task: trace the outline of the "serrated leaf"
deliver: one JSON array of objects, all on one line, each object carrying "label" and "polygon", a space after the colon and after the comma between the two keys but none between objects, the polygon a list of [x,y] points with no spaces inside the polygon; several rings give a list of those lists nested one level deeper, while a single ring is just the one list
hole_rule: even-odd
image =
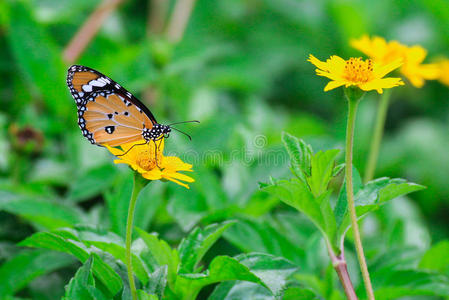
[{"label": "serrated leaf", "polygon": [[4,296],[11,295],[25,286],[32,280],[37,277],[55,270],[72,264],[75,260],[71,257],[62,253],[52,252],[45,250],[34,250],[32,251],[25,251],[18,254],[0,266],[0,295]]},{"label": "serrated leaf", "polygon": [[147,255],[140,255],[143,260],[154,270],[158,268],[166,265],[168,269],[168,280],[170,285],[174,284],[179,263],[179,257],[178,253],[176,249],[171,249],[169,245],[164,241],[158,238],[156,235],[150,234],[136,227],[137,232],[147,246]]},{"label": "serrated leaf", "polygon": [[217,240],[229,226],[235,223],[235,221],[229,221],[219,224],[212,224],[202,229],[198,227],[193,230],[186,238],[182,240],[178,248],[178,252],[180,257],[180,267],[177,273],[191,273],[195,271],[197,265],[208,250]]},{"label": "serrated leaf", "polygon": [[160,299],[155,295],[153,294],[149,294],[142,290],[137,290],[138,299],[141,300],[156,300]]},{"label": "serrated leaf", "polygon": [[[369,182],[355,194],[354,199],[357,217],[359,219],[363,217],[370,212],[377,209],[386,202],[400,196],[426,188],[425,187],[417,184],[408,182],[405,180],[396,178],[392,179],[384,177]],[[340,239],[344,238],[345,233],[349,228],[351,224],[349,214],[347,210],[338,230]]]},{"label": "serrated leaf", "polygon": [[[294,262],[299,265],[305,265],[305,253],[300,241],[296,239],[289,239],[285,231],[289,231],[288,225],[283,224],[278,226],[273,219],[272,225],[268,222],[260,220],[239,220],[236,224],[231,227],[224,233],[224,237],[231,243],[243,252],[259,252],[271,254],[275,256],[281,256]],[[288,222],[288,220],[282,216],[282,221]],[[298,217],[297,213],[292,213],[297,219]],[[296,222],[293,226],[297,225]]]},{"label": "serrated leaf", "polygon": [[167,283],[168,269],[167,265],[160,267],[152,273],[151,273],[149,282],[145,289],[148,293],[156,295],[159,299],[163,299],[166,286]]},{"label": "serrated leaf", "polygon": [[304,182],[303,182],[295,178],[290,180],[283,180],[279,181],[274,185],[269,186],[263,189],[265,191],[277,197],[285,203],[295,208],[306,215],[324,234],[326,231],[326,223],[323,217],[320,206]]},{"label": "serrated leaf", "polygon": [[242,280],[256,283],[270,290],[273,295],[278,298],[282,296],[282,292],[286,282],[286,278],[292,274],[297,268],[292,264],[283,258],[279,258],[266,254],[253,253],[238,256],[234,258],[223,256],[218,256],[212,260],[206,273],[196,274],[180,274],[176,286],[178,293],[194,296],[205,286],[214,283],[233,280]]},{"label": "serrated leaf", "polygon": [[344,168],[345,167],[345,163],[341,163],[343,164],[336,165],[333,170],[332,175],[332,177],[334,177],[340,174],[340,173]]},{"label": "serrated leaf", "polygon": [[[347,194],[346,187],[346,179],[344,179],[343,183],[340,190],[336,205],[335,204],[334,213],[336,222],[339,228],[348,210]],[[352,169],[353,179],[353,193],[356,194],[363,188],[363,185],[361,177],[357,169],[353,165]]]},{"label": "serrated leaf", "polygon": [[[124,247],[115,243],[110,242],[94,241],[88,241],[87,243],[96,247],[101,250],[106,252],[112,255],[116,259],[121,260],[126,265],[126,251]],[[140,258],[133,254],[132,255],[132,265],[133,271],[137,278],[145,285],[148,283],[149,279],[148,275],[146,271]]]},{"label": "serrated leaf", "polygon": [[240,263],[248,267],[254,275],[255,274],[269,288],[276,297],[282,297],[282,293],[287,283],[287,278],[298,269],[297,267],[283,258],[275,257],[271,255],[253,253],[248,254],[242,254],[235,257]]},{"label": "serrated leaf", "polygon": [[320,203],[320,208],[323,220],[325,225],[324,229],[326,233],[328,239],[334,249],[337,250],[338,248],[337,244],[335,244],[336,240],[336,236],[337,228],[335,217],[331,205],[330,201],[331,195],[331,191],[327,191],[327,192],[322,194],[317,200],[318,203]]},{"label": "serrated leaf", "polygon": [[257,283],[267,287],[262,281],[249,270],[249,268],[240,263],[234,258],[226,256],[217,256],[212,260],[206,273],[198,274],[180,274],[176,283],[176,290],[178,294],[189,295],[195,296],[201,289],[203,287],[207,285],[224,281],[235,280],[243,280]]},{"label": "serrated leaf", "polygon": [[36,233],[19,243],[19,245],[29,247],[49,249],[71,254],[81,261],[83,264],[92,254],[93,260],[93,267],[92,269],[94,274],[108,289],[111,294],[114,295],[122,288],[122,282],[120,276],[95,253],[90,253],[89,249],[83,244],[75,234],[67,230],[58,230],[60,231],[46,232],[42,232]]},{"label": "serrated leaf", "polygon": [[332,177],[336,157],[339,152],[338,148],[333,150],[329,150],[324,152],[320,151],[315,154],[311,156],[311,172],[310,176],[307,176],[307,182],[314,196],[318,197],[327,191],[328,186],[329,182]]},{"label": "serrated leaf", "polygon": [[365,205],[382,204],[385,202],[395,198],[399,196],[405,195],[412,192],[420,190],[425,188],[424,186],[409,182],[403,179],[397,178],[390,179],[390,178],[385,177],[383,178],[379,178],[369,182],[356,194],[354,200],[356,205],[361,206]]},{"label": "serrated leaf", "polygon": [[102,295],[100,291],[96,289],[93,277],[91,271],[93,259],[91,257],[85,262],[83,266],[79,268],[75,275],[70,281],[66,287],[66,291],[65,295],[66,299],[72,299],[95,300],[106,299],[106,296]]},{"label": "serrated leaf", "polygon": [[295,137],[285,132],[282,132],[282,140],[285,147],[290,157],[291,165],[293,173],[301,180],[306,183],[306,177],[310,176],[311,161],[310,163],[312,151],[311,147],[302,141]]}]

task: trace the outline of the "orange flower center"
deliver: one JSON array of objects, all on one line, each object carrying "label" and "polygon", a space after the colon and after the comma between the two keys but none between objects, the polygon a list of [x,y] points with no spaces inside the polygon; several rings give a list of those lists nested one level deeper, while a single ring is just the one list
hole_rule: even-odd
[{"label": "orange flower center", "polygon": [[365,61],[360,58],[351,58],[346,61],[345,67],[343,73],[343,78],[351,82],[360,83],[365,83],[373,79],[373,67],[371,59],[365,60]]},{"label": "orange flower center", "polygon": [[149,171],[161,165],[161,161],[162,153],[159,152],[157,156],[157,164],[156,162],[155,155],[154,151],[150,151],[145,146],[145,149],[140,150],[137,155],[136,158],[136,164],[143,169],[147,171]]}]

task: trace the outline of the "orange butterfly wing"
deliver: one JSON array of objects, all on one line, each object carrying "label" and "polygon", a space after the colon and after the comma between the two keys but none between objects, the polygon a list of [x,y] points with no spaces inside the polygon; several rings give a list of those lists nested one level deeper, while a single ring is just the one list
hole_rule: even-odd
[{"label": "orange butterfly wing", "polygon": [[93,144],[101,145],[118,146],[125,143],[134,142],[143,139],[142,134],[144,129],[151,129],[157,122],[152,114],[141,102],[125,89],[108,77],[92,69],[82,66],[74,66],[69,68],[67,79],[67,83],[70,91],[77,105],[78,111],[78,123],[84,136]]}]

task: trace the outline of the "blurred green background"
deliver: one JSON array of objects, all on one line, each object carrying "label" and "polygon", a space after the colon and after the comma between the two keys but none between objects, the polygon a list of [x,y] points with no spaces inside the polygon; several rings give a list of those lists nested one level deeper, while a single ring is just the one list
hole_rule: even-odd
[{"label": "blurred green background", "polygon": [[[124,86],[144,102],[162,123],[198,119],[202,123],[178,126],[193,136],[191,143],[183,135],[174,133],[166,143],[166,154],[175,154],[194,165],[195,182],[189,191],[172,183],[153,182],[145,189],[137,213],[137,226],[152,231],[174,244],[194,226],[233,218],[241,221],[230,229],[209,254],[234,254],[247,251],[266,252],[285,257],[303,266],[304,272],[327,269],[326,253],[309,253],[321,242],[312,226],[291,209],[258,190],[258,182],[268,181],[270,176],[289,177],[288,160],[279,140],[283,130],[304,139],[316,149],[343,148],[346,110],[342,89],[322,92],[327,80],[316,76],[312,65],[305,60],[311,52],[322,60],[334,54],[344,57],[361,55],[349,47],[349,39],[368,34],[398,40],[408,45],[419,44],[429,50],[428,62],[449,54],[449,19],[448,2],[443,0],[386,1],[256,0],[196,1],[184,34],[179,42],[172,42],[163,29],[150,27],[155,1],[124,1],[109,15],[76,63],[99,70]],[[124,236],[127,205],[132,185],[131,172],[125,167],[112,165],[113,158],[105,149],[91,145],[82,136],[77,124],[76,106],[66,86],[66,71],[70,64],[63,59],[63,50],[101,1],[38,0],[26,1],[0,1],[0,262],[8,261],[19,249],[15,244],[36,231],[53,229],[64,226],[87,225],[110,230]],[[394,89],[376,176],[400,177],[427,186],[425,190],[394,201],[364,222],[368,257],[374,265],[387,248],[413,249],[421,253],[432,244],[449,237],[449,154],[449,89],[432,80],[419,90],[408,84]],[[372,92],[367,94],[361,104],[356,126],[355,165],[362,174],[366,160],[378,95]],[[57,297],[76,269],[70,260],[61,268],[30,283],[22,293],[43,299]],[[163,23],[168,25],[175,1],[167,1],[167,14],[157,15]],[[324,257],[323,263],[317,263],[311,255]],[[338,179],[334,184],[338,193]]]}]

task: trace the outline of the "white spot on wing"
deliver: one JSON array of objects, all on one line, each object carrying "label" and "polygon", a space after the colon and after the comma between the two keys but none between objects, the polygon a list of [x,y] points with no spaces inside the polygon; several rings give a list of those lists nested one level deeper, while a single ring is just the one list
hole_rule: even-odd
[{"label": "white spot on wing", "polygon": [[83,85],[82,88],[85,92],[91,92],[92,91],[92,87],[89,83],[89,85]]}]

